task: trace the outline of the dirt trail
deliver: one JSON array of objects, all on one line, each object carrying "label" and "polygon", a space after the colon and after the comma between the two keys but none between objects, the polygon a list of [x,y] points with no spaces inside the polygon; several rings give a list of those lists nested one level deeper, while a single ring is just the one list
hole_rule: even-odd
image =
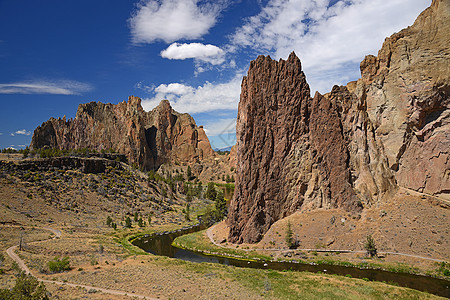
[{"label": "dirt trail", "polygon": [[[15,251],[19,245],[16,245],[11,247],[6,250],[7,254],[13,259],[26,274],[29,274],[36,278],[39,282],[48,283],[73,287],[75,288],[79,287],[84,288],[89,291],[90,290],[94,290],[108,294],[115,295],[123,296],[127,296],[136,298],[152,300],[156,300],[159,298],[154,298],[147,296],[128,292],[117,290],[112,289],[108,289],[92,286],[87,285],[70,283],[66,282],[52,280],[48,280],[40,278],[33,274],[23,261],[15,252]],[[58,230],[51,228],[45,227],[44,229],[50,231],[56,235],[51,239],[61,238],[62,232]],[[30,243],[31,244],[37,243],[45,241],[38,241]]]},{"label": "dirt trail", "polygon": [[[377,252],[380,254],[386,254],[404,256],[412,257],[414,258],[428,260],[438,262],[443,262],[444,260],[426,257],[410,254],[395,252]],[[305,251],[328,252],[353,253],[366,253],[366,251],[360,250],[337,250],[313,249],[305,248],[303,249],[297,249],[295,250]],[[222,245],[218,243],[214,240],[213,233],[212,233],[216,225],[214,225],[207,229],[206,233],[210,241],[215,245],[222,248],[236,249],[235,247]],[[274,248],[266,248],[264,249],[252,248],[250,249],[239,249],[245,251],[281,251],[279,252],[290,251],[286,250]]]}]

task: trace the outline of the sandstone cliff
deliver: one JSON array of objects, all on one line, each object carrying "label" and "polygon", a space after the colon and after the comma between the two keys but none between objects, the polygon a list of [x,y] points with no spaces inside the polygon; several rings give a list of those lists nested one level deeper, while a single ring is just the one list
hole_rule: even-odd
[{"label": "sandstone cliff", "polygon": [[396,190],[399,186],[450,199],[450,169],[449,82],[450,40],[449,1],[433,1],[432,5],[419,16],[414,25],[387,38],[377,56],[367,56],[361,64],[362,78],[343,87],[336,86],[325,97],[318,93],[312,98],[298,58],[292,53],[287,60],[274,61],[268,57],[261,56],[251,63],[247,76],[243,78],[237,125],[237,169],[235,197],[231,202],[227,222],[230,227],[229,239],[233,242],[257,242],[274,222],[296,211],[307,211],[319,208],[329,209],[339,207],[355,214]]},{"label": "sandstone cliff", "polygon": [[141,98],[130,96],[127,102],[122,102],[116,105],[93,102],[79,105],[76,117],[70,120],[52,118],[36,129],[32,137],[31,148],[37,148],[48,147],[62,149],[72,149],[87,148],[99,150],[111,148],[125,155],[130,163],[138,165],[145,169],[155,169],[168,160],[191,163],[216,156],[202,127],[197,127],[193,118],[187,114],[181,114],[173,110],[167,100],[163,100],[156,108],[149,112],[145,112],[141,105]]}]

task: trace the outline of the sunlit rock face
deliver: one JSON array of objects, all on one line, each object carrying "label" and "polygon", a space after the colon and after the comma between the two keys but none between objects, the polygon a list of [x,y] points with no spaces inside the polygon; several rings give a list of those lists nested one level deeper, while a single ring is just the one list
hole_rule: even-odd
[{"label": "sunlit rock face", "polygon": [[317,94],[312,98],[298,58],[293,52],[287,60],[274,61],[269,57],[261,56],[251,62],[247,76],[243,78],[237,123],[236,165],[237,169],[235,196],[231,203],[227,220],[230,229],[229,240],[233,242],[258,242],[274,222],[294,212],[340,207],[356,215],[364,208],[395,192],[399,186],[450,199],[450,166],[449,157],[450,141],[449,108],[450,40],[449,1],[433,1],[430,7],[419,16],[413,25],[387,38],[377,56],[367,56],[361,63],[361,79],[340,87],[336,86],[326,95]]},{"label": "sunlit rock face", "polygon": [[34,132],[30,148],[39,148],[48,147],[62,149],[77,149],[86,148],[98,150],[107,149],[113,149],[118,152],[126,155],[130,164],[134,164],[148,170],[158,168],[162,163],[173,160],[174,161],[191,163],[216,156],[202,127],[197,127],[193,118],[188,114],[180,114],[171,108],[169,101],[163,100],[153,111],[145,112],[142,107],[140,98],[131,96],[128,100],[115,105],[96,102],[79,105],[76,117],[70,120],[52,118],[41,125]]}]

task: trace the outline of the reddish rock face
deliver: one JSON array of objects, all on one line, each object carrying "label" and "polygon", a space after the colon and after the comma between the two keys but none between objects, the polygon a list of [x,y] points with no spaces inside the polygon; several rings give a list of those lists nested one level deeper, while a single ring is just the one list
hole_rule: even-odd
[{"label": "reddish rock face", "polygon": [[268,57],[261,56],[251,63],[247,77],[243,78],[237,125],[237,178],[234,198],[230,205],[228,221],[230,228],[230,242],[255,242],[261,239],[263,235],[274,222],[300,209],[342,207],[352,210],[358,210],[357,199],[350,183],[349,155],[336,102],[332,104],[329,99],[317,93],[315,98],[311,100],[309,87],[302,71],[300,61],[292,52],[287,61],[281,60],[277,62]]},{"label": "reddish rock face", "polygon": [[157,169],[161,164],[170,160],[176,160],[182,162],[194,162],[216,156],[203,130],[197,127],[192,117],[187,114],[181,114],[173,110],[167,100],[163,100],[156,108],[149,112],[145,112],[141,105],[141,99],[132,96],[127,100],[116,105],[92,102],[80,105],[75,118],[70,120],[52,118],[37,128],[34,132],[30,148],[38,148],[47,147],[63,149],[73,149],[86,148],[99,150],[106,149],[113,149],[126,155],[130,163],[138,165],[146,169]]},{"label": "reddish rock face", "polygon": [[241,94],[237,123],[237,162],[235,200],[231,204],[228,221],[231,226],[230,240],[235,241],[255,241],[259,240],[272,223],[295,209],[301,205],[300,199],[288,197],[290,186],[286,184],[287,175],[292,167],[288,158],[294,145],[299,142],[302,135],[306,130],[306,125],[308,116],[309,88],[301,68],[300,60],[292,53],[288,60],[277,62],[268,57],[261,56],[251,62],[248,74],[242,81]]},{"label": "reddish rock face", "polygon": [[235,196],[230,205],[227,221],[230,228],[229,240],[233,242],[257,242],[274,222],[296,211],[341,207],[354,214],[396,191],[400,186],[450,200],[450,106],[450,81],[449,77],[450,45],[450,2],[441,0],[434,0],[431,6],[421,14],[413,25],[387,38],[377,56],[367,56],[361,63],[362,78],[343,87],[334,86],[331,92],[323,96],[318,93],[312,99],[298,58],[292,53],[287,61],[277,62],[262,56],[251,62],[247,77],[243,77],[237,124],[236,164],[237,168]]}]

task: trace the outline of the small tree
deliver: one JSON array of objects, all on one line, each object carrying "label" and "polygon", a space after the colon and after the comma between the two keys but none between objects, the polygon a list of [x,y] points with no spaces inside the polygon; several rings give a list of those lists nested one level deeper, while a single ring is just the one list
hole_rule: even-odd
[{"label": "small tree", "polygon": [[110,226],[113,220],[112,219],[110,216],[108,216],[106,221],[106,225],[109,226]]},{"label": "small tree", "polygon": [[192,176],[192,173],[191,168],[192,167],[188,166],[187,171],[187,180],[191,180]]},{"label": "small tree", "polygon": [[153,216],[153,212],[150,212],[148,216],[148,225],[151,226],[152,216]]},{"label": "small tree", "polygon": [[202,194],[202,189],[203,191],[202,184],[201,182],[198,182],[197,186],[195,190],[195,195],[199,198],[201,198]]},{"label": "small tree", "polygon": [[138,220],[138,226],[140,227],[144,227],[145,225],[144,226],[144,222],[141,216]]},{"label": "small tree", "polygon": [[186,196],[186,200],[188,203],[192,202],[193,197],[192,195],[193,193],[191,188],[189,186],[187,192]]},{"label": "small tree", "polygon": [[224,194],[222,190],[219,190],[216,195],[215,202],[216,212],[218,220],[222,220],[225,216],[227,211],[226,202],[224,198]]},{"label": "small tree", "polygon": [[365,250],[366,248],[367,254],[371,257],[373,257],[377,255],[377,249],[374,241],[371,235],[368,235],[366,238],[366,242],[364,245]]},{"label": "small tree", "polygon": [[154,170],[150,170],[148,173],[148,181],[154,181],[156,179],[156,175]]},{"label": "small tree", "polygon": [[134,215],[134,221],[137,222],[138,222],[139,216],[138,217],[138,212],[135,212]]},{"label": "small tree", "polygon": [[185,213],[185,217],[186,221],[190,221],[190,204],[188,203],[186,203],[186,207],[184,211]]},{"label": "small tree", "polygon": [[131,228],[132,226],[131,220],[130,217],[127,217],[125,221],[125,227],[127,228]]},{"label": "small tree", "polygon": [[286,234],[285,238],[286,244],[288,247],[288,248],[292,248],[294,244],[293,236],[293,232],[292,230],[290,221],[289,220],[287,226],[286,230]]},{"label": "small tree", "polygon": [[216,199],[216,195],[217,193],[215,188],[215,184],[212,182],[208,183],[208,184],[205,196],[208,199],[214,201]]}]

